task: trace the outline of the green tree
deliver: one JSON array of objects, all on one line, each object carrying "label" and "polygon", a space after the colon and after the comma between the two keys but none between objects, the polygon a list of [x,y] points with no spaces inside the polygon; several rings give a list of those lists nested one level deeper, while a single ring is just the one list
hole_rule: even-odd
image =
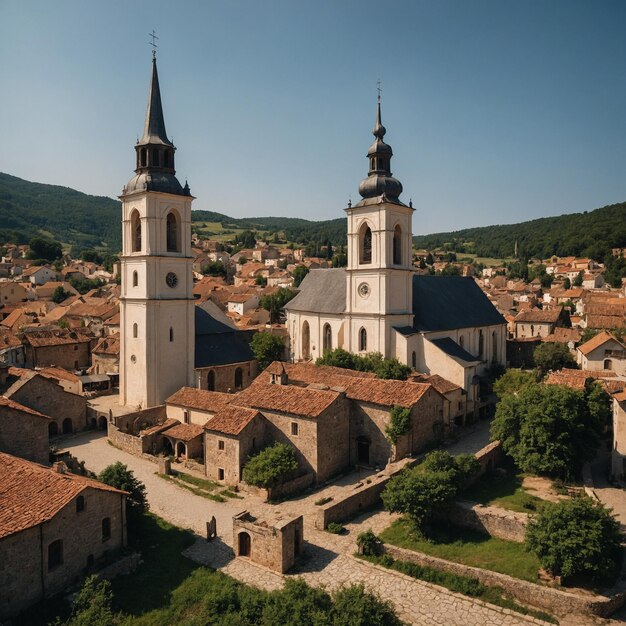
[{"label": "green tree", "polygon": [[381,363],[374,370],[377,377],[381,379],[385,379],[406,380],[411,373],[411,368],[399,362],[395,357],[391,359],[383,359]]},{"label": "green tree", "polygon": [[81,260],[85,262],[92,262],[98,264],[102,264],[103,258],[99,253],[92,249],[83,249],[80,254]]},{"label": "green tree", "polygon": [[255,278],[255,284],[258,286],[262,287],[266,287],[268,282],[267,277],[266,277],[262,275],[257,275]]},{"label": "green tree", "polygon": [[240,234],[235,236],[235,244],[240,246],[246,249],[251,249],[255,248],[257,240],[254,233],[249,230],[245,230]]},{"label": "green tree", "polygon": [[117,489],[129,492],[128,504],[135,509],[143,511],[148,510],[148,505],[146,497],[146,489],[144,484],[135,477],[133,471],[129,469],[126,465],[119,461],[106,467],[98,476],[98,480]]},{"label": "green tree", "polygon": [[510,368],[503,375],[498,378],[493,387],[495,394],[501,399],[507,394],[513,394],[517,393],[526,386],[537,382],[537,375],[533,372],[529,372],[518,369]]},{"label": "green tree", "polygon": [[583,275],[584,277],[583,271],[580,271],[576,277],[574,278],[573,283],[572,283],[574,287],[581,287],[583,283]]},{"label": "green tree", "polygon": [[585,578],[594,581],[601,581],[616,574],[619,566],[622,535],[619,523],[609,510],[584,495],[542,507],[538,515],[530,518],[526,533],[526,542],[529,548],[536,553],[543,567],[552,574],[567,579]]},{"label": "green tree", "polygon": [[571,282],[569,278],[570,277],[566,277],[563,282],[563,288],[567,290],[569,290],[571,287]]},{"label": "green tree", "polygon": [[214,261],[216,262],[211,262],[201,267],[201,273],[205,275],[217,277],[221,277],[226,278],[227,274],[226,269],[224,265],[221,261]]},{"label": "green tree", "polygon": [[356,369],[356,364],[355,355],[341,348],[336,348],[336,349],[324,352],[324,355],[316,360],[316,365],[325,365],[348,369]]},{"label": "green tree", "polygon": [[263,370],[274,361],[282,360],[284,353],[285,345],[284,340],[281,336],[272,334],[268,332],[257,332],[253,337],[250,345],[253,353],[258,362],[260,370]]},{"label": "green tree", "polygon": [[52,297],[52,301],[57,304],[63,302],[70,294],[64,290],[62,286],[55,287]]},{"label": "green tree", "polygon": [[36,237],[30,240],[29,245],[30,249],[29,254],[29,258],[34,259],[44,259],[48,261],[54,261],[62,256],[62,246],[59,242],[39,237]]},{"label": "green tree", "polygon": [[315,361],[317,365],[328,365],[342,368],[374,373],[378,378],[387,379],[406,380],[411,372],[411,368],[399,362],[396,358],[390,359],[383,358],[382,354],[377,352],[367,354],[363,356],[350,353],[340,347],[329,351]]},{"label": "green tree", "polygon": [[461,274],[461,270],[459,266],[450,264],[445,266],[441,272],[442,275],[447,276],[457,276]]},{"label": "green tree", "polygon": [[80,294],[84,294],[93,289],[96,289],[102,286],[103,282],[99,279],[76,278],[72,278],[69,282],[73,288],[77,290]]},{"label": "green tree", "polygon": [[250,456],[243,469],[243,478],[245,482],[252,485],[265,488],[277,485],[283,482],[297,471],[298,466],[292,446],[287,444],[278,442],[264,449],[255,455]]},{"label": "green tree", "polygon": [[497,405],[495,417],[491,425],[491,437],[501,441],[505,452],[511,456],[521,470],[529,473],[551,475],[566,478],[575,475],[586,461],[593,459],[602,429],[595,418],[590,415],[584,392],[557,385],[531,384],[520,389],[517,394],[505,394]]},{"label": "green tree", "polygon": [[558,342],[544,342],[535,348],[533,355],[534,360],[537,367],[543,375],[550,371],[554,371],[566,368],[578,368],[575,360],[566,344]]},{"label": "green tree", "polygon": [[293,270],[292,275],[294,280],[293,284],[294,288],[298,288],[304,278],[309,272],[309,268],[303,265],[299,265]]},{"label": "green tree", "polygon": [[296,291],[286,288],[279,288],[273,293],[262,297],[259,302],[259,305],[270,313],[270,323],[278,323],[285,304],[297,295]]},{"label": "green tree", "polygon": [[113,595],[111,589],[111,583],[107,580],[101,580],[97,575],[90,575],[84,582],[73,603],[71,616],[64,624],[68,626],[112,626],[119,622],[112,609]]},{"label": "green tree", "polygon": [[610,425],[612,420],[612,402],[611,397],[604,389],[599,382],[588,379],[585,386],[585,396],[590,419],[592,423],[596,424],[596,428],[601,430]]}]

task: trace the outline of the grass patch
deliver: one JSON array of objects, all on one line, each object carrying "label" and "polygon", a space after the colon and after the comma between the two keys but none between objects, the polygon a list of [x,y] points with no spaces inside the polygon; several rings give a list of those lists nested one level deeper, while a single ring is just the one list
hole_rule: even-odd
[{"label": "grass patch", "polygon": [[219,483],[209,480],[201,478],[181,472],[174,472],[173,475],[176,479],[195,486],[199,488],[203,489],[207,491],[211,491],[221,486]]},{"label": "grass patch", "polygon": [[446,588],[450,590],[470,597],[477,598],[489,603],[552,623],[559,623],[554,617],[544,612],[528,608],[519,604],[505,594],[504,590],[499,587],[487,587],[475,578],[463,576],[408,562],[394,559],[388,555],[382,556],[375,556],[355,555],[360,558],[402,573],[417,579],[423,580]]},{"label": "grass patch", "polygon": [[547,501],[530,494],[522,487],[523,476],[519,473],[505,472],[507,473],[493,472],[484,476],[460,495],[464,499],[486,505],[498,506],[513,511],[527,513],[534,512]]},{"label": "grass patch", "polygon": [[321,506],[333,500],[333,496],[327,496],[329,497],[324,497],[317,500],[313,503],[317,506]]},{"label": "grass patch", "polygon": [[181,480],[176,476],[172,476],[155,472],[158,476],[175,484],[189,491],[195,495],[217,502],[224,502],[227,500],[221,495],[212,493]]},{"label": "grass patch", "polygon": [[243,499],[243,496],[241,496],[236,493],[229,488],[228,488],[221,491],[220,490],[220,495],[224,496],[228,498],[237,499]]},{"label": "grass patch", "polygon": [[523,544],[507,541],[467,529],[440,525],[426,538],[420,535],[409,520],[401,519],[396,521],[379,536],[384,542],[437,557],[467,565],[490,570],[532,582],[538,582],[539,560],[535,554],[526,550]]}]

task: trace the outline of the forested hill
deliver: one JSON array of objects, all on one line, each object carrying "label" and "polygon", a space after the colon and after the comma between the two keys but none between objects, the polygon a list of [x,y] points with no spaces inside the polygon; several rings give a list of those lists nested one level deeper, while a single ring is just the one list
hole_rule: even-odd
[{"label": "forested hill", "polygon": [[103,246],[114,252],[121,248],[121,206],[119,201],[107,197],[93,196],[65,187],[31,182],[0,172],[0,241],[14,240],[23,243],[35,236],[48,236],[64,243],[83,248],[90,248]]},{"label": "forested hill", "polygon": [[548,258],[553,255],[564,256],[576,255],[602,260],[612,247],[626,247],[626,203],[620,203],[596,209],[591,211],[538,219],[517,224],[470,228],[462,230],[414,237],[415,247],[431,250],[442,247],[455,252],[475,253],[480,257],[504,258],[513,256],[516,240],[518,245],[518,257]]}]

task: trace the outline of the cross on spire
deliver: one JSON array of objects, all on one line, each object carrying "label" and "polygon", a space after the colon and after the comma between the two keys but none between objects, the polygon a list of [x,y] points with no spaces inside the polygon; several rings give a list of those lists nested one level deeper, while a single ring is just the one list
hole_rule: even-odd
[{"label": "cross on spire", "polygon": [[380,79],[378,79],[377,83],[377,87],[378,97],[377,97],[379,104],[381,100],[381,91],[382,93],[381,83]]},{"label": "cross on spire", "polygon": [[149,35],[149,37],[153,40],[148,44],[153,47],[152,52],[153,58],[157,57],[156,56],[156,48],[159,46],[154,42],[160,38],[156,35],[154,28]]}]

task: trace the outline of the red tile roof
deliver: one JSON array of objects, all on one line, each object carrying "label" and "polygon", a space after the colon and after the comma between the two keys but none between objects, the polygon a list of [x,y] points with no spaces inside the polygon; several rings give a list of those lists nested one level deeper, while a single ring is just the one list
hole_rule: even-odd
[{"label": "red tile roof", "polygon": [[25,406],[4,396],[0,396],[0,407],[5,406],[9,408],[43,418],[43,419],[48,420],[51,418],[35,410]]},{"label": "red tile roof", "polygon": [[192,423],[184,423],[178,422],[171,427],[164,430],[162,434],[183,441],[187,442],[197,437],[202,435],[204,430],[203,427]]},{"label": "red tile roof", "polygon": [[515,322],[538,323],[556,323],[561,315],[562,307],[555,307],[557,308],[547,310],[539,309],[535,309],[522,311],[515,317]]},{"label": "red tile roof", "polygon": [[586,342],[584,343],[578,348],[582,354],[586,355],[602,345],[608,341],[612,340],[616,342],[621,345],[624,350],[626,347],[613,335],[607,331],[601,331],[596,335]]},{"label": "red tile roof", "polygon": [[90,488],[125,495],[126,493],[94,480],[68,473],[60,473],[53,469],[0,452],[0,539],[38,525],[50,520],[65,506],[82,492]]},{"label": "red tile roof", "polygon": [[165,404],[172,404],[214,413],[225,406],[235,398],[235,395],[213,391],[209,391],[188,387],[183,387],[167,399]]},{"label": "red tile roof", "polygon": [[217,432],[228,435],[239,435],[247,425],[260,414],[257,410],[233,405],[229,405],[222,409],[204,425],[205,430]]}]

